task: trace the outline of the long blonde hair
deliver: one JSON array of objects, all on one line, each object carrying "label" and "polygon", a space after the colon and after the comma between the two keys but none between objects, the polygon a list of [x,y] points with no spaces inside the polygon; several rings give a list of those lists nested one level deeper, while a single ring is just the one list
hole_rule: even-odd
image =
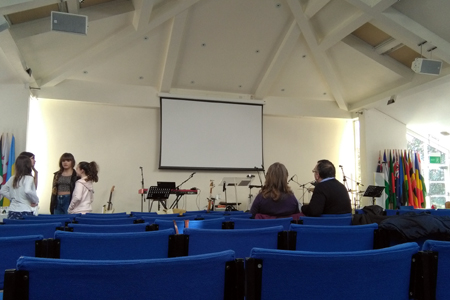
[{"label": "long blonde hair", "polygon": [[267,171],[266,176],[265,184],[263,186],[261,190],[262,196],[265,198],[271,198],[276,201],[279,200],[282,194],[292,193],[291,189],[288,185],[287,180],[289,175],[287,169],[283,164],[277,162],[272,164]]}]

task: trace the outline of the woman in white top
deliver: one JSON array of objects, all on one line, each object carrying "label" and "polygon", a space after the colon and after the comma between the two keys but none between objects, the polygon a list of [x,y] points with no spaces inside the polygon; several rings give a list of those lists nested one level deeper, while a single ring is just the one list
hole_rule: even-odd
[{"label": "woman in white top", "polygon": [[98,165],[93,161],[89,163],[84,161],[78,164],[76,168],[76,173],[81,179],[77,180],[70,204],[68,210],[68,214],[75,214],[80,213],[84,214],[92,211],[92,203],[94,199],[93,195],[94,193],[93,186],[93,182],[98,182]]},{"label": "woman in white top", "polygon": [[33,215],[33,211],[32,207],[36,207],[38,205],[39,201],[36,191],[34,179],[31,175],[32,169],[32,164],[30,158],[24,155],[19,155],[15,162],[15,175],[10,177],[6,184],[0,189],[0,194],[10,200],[10,204],[7,219],[21,219],[23,215]]}]

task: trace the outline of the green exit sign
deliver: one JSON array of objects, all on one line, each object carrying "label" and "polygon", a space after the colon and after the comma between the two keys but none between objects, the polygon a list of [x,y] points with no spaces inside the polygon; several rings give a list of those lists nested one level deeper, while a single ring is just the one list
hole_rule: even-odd
[{"label": "green exit sign", "polygon": [[430,160],[430,164],[440,164],[441,162],[441,157],[440,153],[430,153],[429,158]]}]

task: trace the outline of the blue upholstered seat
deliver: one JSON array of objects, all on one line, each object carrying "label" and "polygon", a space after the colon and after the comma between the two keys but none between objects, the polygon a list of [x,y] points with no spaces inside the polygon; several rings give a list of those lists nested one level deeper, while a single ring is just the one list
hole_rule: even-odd
[{"label": "blue upholstered seat", "polygon": [[146,227],[150,224],[148,223],[127,224],[121,225],[103,225],[81,224],[77,224],[71,223],[67,225],[69,228],[73,228],[73,232],[97,233],[112,233],[135,232],[142,232],[146,231]]},{"label": "blue upholstered seat", "polygon": [[188,228],[184,230],[184,234],[189,236],[189,255],[194,255],[220,251],[231,249],[236,252],[236,257],[243,258],[248,257],[252,248],[255,247],[259,247],[271,249],[277,249],[278,245],[278,233],[284,229],[280,224],[279,226],[253,229],[216,230],[208,229],[200,229]]},{"label": "blue upholstered seat", "polygon": [[22,236],[27,235],[41,235],[45,238],[53,238],[57,227],[61,227],[61,222],[56,222],[52,223],[48,223],[26,224],[10,224],[0,225],[0,237]]},{"label": "blue upholstered seat", "polygon": [[234,218],[234,216],[232,216],[229,221],[234,223],[234,229],[247,229],[256,228],[271,227],[280,225],[283,226],[283,230],[289,230],[291,222],[293,219],[292,217],[288,218],[268,219],[252,219],[238,218]]},{"label": "blue upholstered seat", "polygon": [[100,213],[87,213],[80,216],[93,217],[104,217],[108,218],[117,217],[129,217],[129,215],[125,212],[118,212],[116,213],[106,213],[108,214]]},{"label": "blue upholstered seat", "polygon": [[351,216],[335,217],[327,217],[323,216],[319,217],[314,217],[300,216],[298,221],[302,221],[304,225],[324,225],[343,226],[352,225],[352,216],[350,215]]},{"label": "blue upholstered seat", "polygon": [[406,243],[404,244],[377,250],[356,251],[350,252],[317,252],[274,250],[254,248],[251,253],[251,258],[246,262],[247,284],[247,299],[298,299],[319,300],[334,299],[357,300],[363,299],[372,300],[388,299],[403,300],[409,299],[409,287],[412,255],[419,251],[419,246],[415,243]]},{"label": "blue upholstered seat", "polygon": [[93,217],[95,218],[82,217],[78,217],[74,220],[80,224],[104,225],[109,225],[132,224],[138,219],[135,217],[129,217],[125,218],[121,217],[115,218],[99,218]]},{"label": "blue upholstered seat", "polygon": [[68,223],[72,222],[72,219],[66,217],[60,218],[54,218],[48,219],[50,218],[41,219],[36,217],[36,219],[3,219],[3,223],[6,224],[13,224],[17,225],[22,224],[31,224],[29,225],[37,224],[50,223],[54,223],[58,222],[61,226],[65,226],[66,223]]},{"label": "blue upholstered seat", "polygon": [[352,251],[373,249],[374,241],[374,231],[379,227],[375,222],[374,224],[345,226],[324,226],[291,224],[291,230],[296,232],[296,250],[311,251],[322,251],[326,252],[333,251]]},{"label": "blue upholstered seat", "polygon": [[436,288],[435,290],[436,300],[450,299],[450,291],[447,282],[450,277],[450,241],[444,241],[428,240],[424,242],[422,247],[422,251],[430,251],[437,252],[437,267]]},{"label": "blue upholstered seat", "polygon": [[[235,277],[231,273],[233,268],[226,267],[235,260],[234,251],[223,251],[225,252],[186,257],[159,259],[125,260],[85,260],[51,259],[27,257],[21,257],[17,262],[17,270],[29,272],[25,275],[15,272],[11,272],[6,276],[17,276],[16,281],[24,285],[16,289],[5,285],[5,294],[10,294],[12,299],[21,299],[15,294],[25,289],[29,290],[29,299],[63,299],[67,300],[114,299],[174,299],[195,300],[200,299],[217,300],[228,299],[225,295],[233,285],[226,286],[226,278]],[[24,280],[24,275],[30,280]]]},{"label": "blue upholstered seat", "polygon": [[169,236],[175,234],[171,228],[166,230],[141,232],[119,233],[83,233],[60,231],[55,232],[55,239],[59,240],[60,254],[59,258],[72,259],[91,259],[95,260],[122,259],[136,259],[159,258],[164,258],[168,257],[168,250]]},{"label": "blue upholstered seat", "polygon": [[43,235],[27,235],[29,236],[7,237],[0,237],[0,253],[1,257],[0,262],[0,270],[1,274],[0,279],[0,290],[3,289],[4,283],[4,274],[6,269],[15,269],[17,259],[21,256],[35,256],[36,252],[36,247],[35,245],[36,241],[43,240]]},{"label": "blue upholstered seat", "polygon": [[179,234],[183,234],[185,227],[185,221],[189,221],[188,223],[188,227],[191,228],[214,229],[222,229],[222,224],[225,220],[225,218],[216,218],[204,220],[195,220],[195,216],[191,216],[192,219],[177,219],[179,218],[167,220],[163,219],[157,219],[153,222],[159,226],[159,230],[170,229],[174,229],[174,225],[173,220],[175,220],[177,225],[178,231]]}]

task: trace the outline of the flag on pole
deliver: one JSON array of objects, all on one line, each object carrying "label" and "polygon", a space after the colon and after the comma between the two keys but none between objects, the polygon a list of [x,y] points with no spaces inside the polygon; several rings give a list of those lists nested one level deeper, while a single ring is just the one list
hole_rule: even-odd
[{"label": "flag on pole", "polygon": [[397,152],[398,174],[397,189],[396,188],[397,202],[398,206],[402,206],[404,205],[403,196],[403,185],[404,183],[403,166],[401,154],[401,150]]},{"label": "flag on pole", "polygon": [[8,162],[9,154],[9,147],[8,134],[3,134],[2,137],[2,159],[1,157],[2,162],[2,166],[3,174],[2,173],[3,179],[3,183],[6,183],[7,179]]},{"label": "flag on pole", "polygon": [[385,203],[385,209],[389,209],[389,204],[390,200],[389,197],[390,193],[389,178],[389,164],[387,160],[386,154],[386,150],[384,150],[383,160],[384,168],[383,167],[384,173],[385,191],[386,196]]},{"label": "flag on pole", "polygon": [[422,208],[425,208],[426,206],[426,193],[427,195],[426,187],[425,183],[424,178],[421,172],[420,173],[421,167],[421,162],[420,155],[421,154],[417,153],[417,156],[419,168],[419,175],[422,186],[422,200],[423,200],[422,204]]},{"label": "flag on pole", "polygon": [[415,168],[416,188],[416,192],[418,200],[418,204],[419,208],[423,208],[424,207],[423,205],[424,201],[423,196],[422,185],[421,176],[419,168],[418,153],[415,153]]},{"label": "flag on pole", "polygon": [[395,182],[394,165],[392,156],[392,152],[390,150],[389,157],[389,170],[390,174],[389,179],[390,192],[389,197],[389,201],[392,205],[392,208],[395,209],[397,208],[396,197],[395,192]]},{"label": "flag on pole", "polygon": [[414,201],[412,184],[411,171],[411,163],[409,155],[405,149],[405,168],[408,184],[408,202],[409,206],[414,206]]},{"label": "flag on pole", "polygon": [[403,177],[404,179],[403,184],[403,193],[402,191],[403,197],[403,202],[402,200],[403,205],[407,206],[411,205],[409,203],[409,179],[408,181],[409,176],[409,172],[407,169],[407,164],[406,153],[406,149],[403,155],[402,153],[402,157]]},{"label": "flag on pole", "polygon": [[[3,183],[3,160],[2,149],[3,133],[0,137],[0,188]],[[0,199],[0,204],[4,203],[3,202],[3,196],[1,196]]]},{"label": "flag on pole", "polygon": [[12,136],[11,145],[9,153],[8,165],[7,176],[7,180],[9,180],[9,178],[15,174],[15,138],[13,134]]},{"label": "flag on pole", "polygon": [[381,173],[383,172],[383,168],[381,160],[381,151],[380,149],[379,154],[378,163],[376,171],[377,173]]},{"label": "flag on pole", "polygon": [[417,195],[416,192],[417,192],[416,187],[416,182],[414,166],[412,160],[414,159],[412,156],[412,152],[408,154],[409,162],[410,173],[411,183],[412,197],[412,201],[414,208],[419,208],[418,203]]}]

